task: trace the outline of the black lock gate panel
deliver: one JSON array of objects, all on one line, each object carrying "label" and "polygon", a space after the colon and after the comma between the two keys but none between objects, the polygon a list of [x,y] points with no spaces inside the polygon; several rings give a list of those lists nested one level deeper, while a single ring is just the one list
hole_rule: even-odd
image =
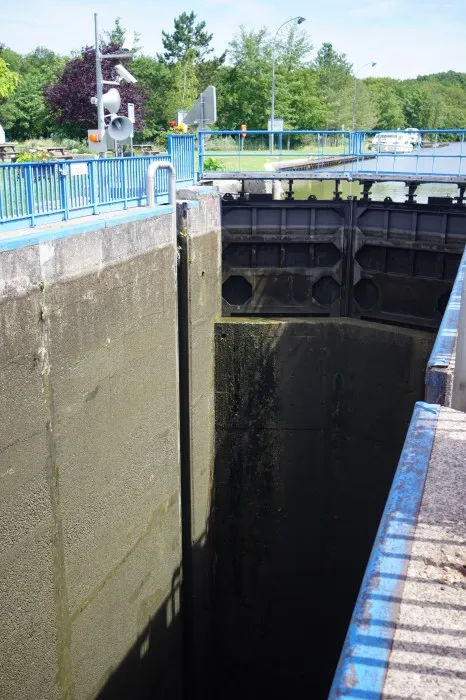
[{"label": "black lock gate panel", "polygon": [[420,328],[438,328],[446,305],[466,241],[466,207],[454,204],[442,206],[427,204],[359,201],[284,201],[237,199],[222,202],[223,280],[223,311],[225,316],[347,316]]}]

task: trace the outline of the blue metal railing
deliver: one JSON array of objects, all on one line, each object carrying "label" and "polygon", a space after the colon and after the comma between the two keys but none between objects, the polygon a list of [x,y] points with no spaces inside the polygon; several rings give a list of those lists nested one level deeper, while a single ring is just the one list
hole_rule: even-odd
[{"label": "blue metal railing", "polygon": [[[169,136],[167,154],[126,158],[93,159],[39,163],[5,164],[0,165],[0,230],[10,230],[116,210],[146,205],[146,171],[152,161],[169,160],[176,170],[177,184],[182,185],[192,184],[195,178],[194,165],[194,137],[189,135]],[[157,202],[165,202],[168,194],[168,171],[158,171],[156,181]]]},{"label": "blue metal railing", "polygon": [[[247,172],[252,172],[266,179],[266,173],[276,170],[284,171],[309,170],[308,176],[318,177],[322,173],[352,180],[355,175],[420,176],[460,178],[466,180],[466,130],[382,131],[288,131],[276,132],[254,130],[246,132],[236,131],[204,131],[199,133],[199,174],[211,178]],[[223,170],[223,175],[209,166],[208,158],[216,160],[215,165]]]}]

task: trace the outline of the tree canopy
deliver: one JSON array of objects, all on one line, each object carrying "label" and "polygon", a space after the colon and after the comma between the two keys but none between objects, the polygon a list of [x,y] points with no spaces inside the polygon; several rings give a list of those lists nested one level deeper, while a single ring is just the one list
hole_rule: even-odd
[{"label": "tree canopy", "polygon": [[10,69],[8,65],[3,58],[0,57],[0,98],[5,98],[12,93],[13,93],[19,82],[20,76],[16,73]]},{"label": "tree canopy", "polygon": [[164,53],[165,61],[172,62],[182,61],[189,57],[196,61],[202,60],[205,56],[213,51],[213,48],[210,46],[213,36],[206,31],[206,21],[196,22],[196,14],[193,12],[189,13],[183,12],[180,16],[174,19],[174,31],[172,34],[162,31],[162,41],[165,52]]},{"label": "tree canopy", "polygon": [[[423,129],[453,129],[466,127],[466,74],[452,70],[405,80],[396,80],[390,77],[357,79],[349,58],[327,41],[314,51],[308,34],[300,27],[291,25],[273,39],[265,28],[254,30],[241,26],[219,55],[215,55],[213,44],[214,37],[203,20],[192,11],[182,13],[174,19],[173,30],[161,32],[163,53],[151,56],[141,51],[136,33],[130,69],[138,80],[137,84],[120,84],[123,115],[128,101],[136,105],[136,130],[143,139],[154,139],[175,118],[177,110],[190,108],[202,90],[211,84],[217,87],[217,128],[234,129],[245,123],[249,129],[265,129],[271,114],[272,61],[275,60],[275,116],[283,118],[286,129],[350,129],[353,116],[353,98],[355,94],[355,124],[358,129],[392,129],[412,127]],[[11,138],[21,140],[61,134],[74,138],[84,138],[87,129],[96,126],[96,107],[89,101],[96,91],[94,48],[87,47],[70,57],[59,56],[46,47],[39,47],[24,56],[0,43],[0,121]],[[120,49],[128,32],[117,17],[113,26],[102,36],[102,50],[107,53]],[[104,79],[111,79],[113,67],[121,60],[103,61]]]},{"label": "tree canopy", "polygon": [[[76,138],[83,138],[87,133],[87,129],[93,127],[96,122],[96,107],[91,103],[91,99],[96,93],[95,54],[95,47],[85,47],[80,55],[67,62],[64,69],[59,78],[45,89],[46,101],[51,111],[54,121],[65,135]],[[135,104],[136,128],[141,128],[143,124],[143,106],[146,95],[144,88],[137,84],[122,83],[119,87],[122,107],[121,113],[125,114],[125,105],[130,102]],[[102,62],[102,72],[104,80],[111,80],[113,76],[113,69],[123,59],[109,59]],[[102,54],[118,52],[118,44],[110,43],[101,48]]]}]

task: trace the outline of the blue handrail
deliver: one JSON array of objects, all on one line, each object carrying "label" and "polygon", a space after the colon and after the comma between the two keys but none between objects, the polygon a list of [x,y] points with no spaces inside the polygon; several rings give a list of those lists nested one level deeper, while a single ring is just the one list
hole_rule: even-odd
[{"label": "blue handrail", "polygon": [[[174,165],[178,184],[183,185],[193,184],[195,179],[194,160],[194,137],[190,135],[170,135],[168,139],[168,153],[154,156],[140,156],[125,158],[83,159],[68,161],[57,161],[5,164],[0,164],[0,231],[23,228],[116,210],[145,205],[146,201],[145,183],[148,165],[153,161],[168,160]],[[168,179],[166,171],[160,171],[157,175],[156,185],[157,201],[164,202],[168,195]]]},{"label": "blue handrail", "polygon": [[286,170],[286,161],[295,160],[295,164],[289,164],[290,171],[297,167],[309,169],[315,173],[332,172],[337,176],[350,179],[356,175],[364,174],[457,177],[466,179],[466,130],[459,129],[439,130],[334,131],[324,130],[317,131],[305,130],[285,131],[245,130],[199,131],[199,173],[210,178],[217,176],[205,166],[206,158],[222,159],[223,173],[265,172],[277,169]]}]

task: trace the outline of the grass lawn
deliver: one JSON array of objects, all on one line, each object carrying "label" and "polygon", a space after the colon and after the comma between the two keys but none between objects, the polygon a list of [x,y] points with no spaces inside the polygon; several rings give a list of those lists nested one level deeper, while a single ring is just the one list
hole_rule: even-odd
[{"label": "grass lawn", "polygon": [[[231,153],[226,154],[213,151],[207,154],[206,159],[211,158],[221,162],[223,170],[232,172],[245,171],[260,171],[265,170],[266,163],[271,163],[297,159],[311,155],[322,155],[322,151],[316,148],[308,147],[308,148],[292,150],[283,150],[280,154],[274,155],[267,151],[245,151],[241,153]],[[325,155],[337,154],[342,152],[342,146],[326,146],[325,151]]]}]

